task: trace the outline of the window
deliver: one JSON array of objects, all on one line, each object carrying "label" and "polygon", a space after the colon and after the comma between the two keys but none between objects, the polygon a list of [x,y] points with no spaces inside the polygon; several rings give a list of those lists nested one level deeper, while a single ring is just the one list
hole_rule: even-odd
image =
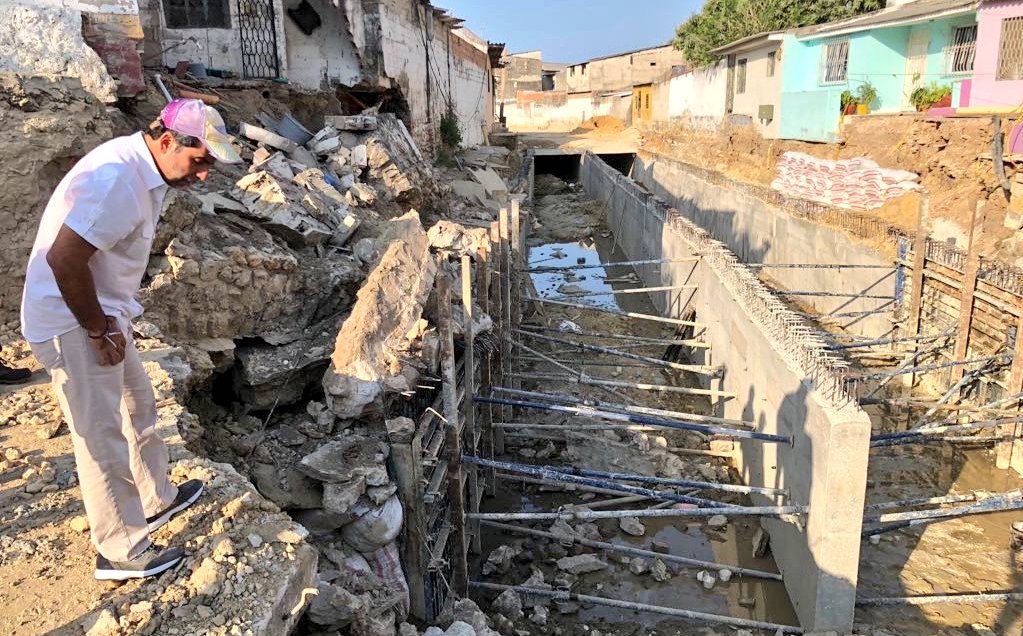
[{"label": "window", "polygon": [[774,77],[776,70],[776,65],[777,51],[772,51],[768,53],[767,62],[766,77]]},{"label": "window", "polygon": [[977,25],[972,25],[953,28],[951,42],[946,51],[946,74],[969,73],[973,71],[976,48]]},{"label": "window", "polygon": [[1000,81],[1005,80],[1023,80],[1023,17],[1014,17],[1002,20],[1001,37],[999,48],[998,68],[996,79]]},{"label": "window", "polygon": [[822,53],[820,80],[822,84],[836,84],[845,82],[847,78],[849,43],[847,39],[826,44]]},{"label": "window", "polygon": [[746,90],[747,66],[747,60],[746,58],[738,60],[735,77],[735,94],[743,94]]},{"label": "window", "polygon": [[167,28],[230,28],[230,13],[227,0],[162,0]]}]

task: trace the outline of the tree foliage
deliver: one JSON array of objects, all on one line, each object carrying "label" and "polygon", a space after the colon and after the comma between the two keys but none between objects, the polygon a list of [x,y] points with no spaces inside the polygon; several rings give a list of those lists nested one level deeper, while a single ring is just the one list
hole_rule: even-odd
[{"label": "tree foliage", "polygon": [[707,0],[701,10],[694,14],[677,28],[673,43],[691,64],[703,65],[714,61],[712,50],[736,40],[758,33],[785,29],[828,22],[883,8],[885,0]]}]

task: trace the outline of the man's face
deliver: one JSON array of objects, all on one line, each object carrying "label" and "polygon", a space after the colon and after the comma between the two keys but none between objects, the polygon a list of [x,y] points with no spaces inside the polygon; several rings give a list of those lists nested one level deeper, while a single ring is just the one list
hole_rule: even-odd
[{"label": "man's face", "polygon": [[197,180],[205,181],[211,168],[215,161],[204,146],[194,147],[183,146],[177,143],[170,132],[166,132],[159,138],[157,164],[162,174],[169,185],[176,188],[186,187]]}]

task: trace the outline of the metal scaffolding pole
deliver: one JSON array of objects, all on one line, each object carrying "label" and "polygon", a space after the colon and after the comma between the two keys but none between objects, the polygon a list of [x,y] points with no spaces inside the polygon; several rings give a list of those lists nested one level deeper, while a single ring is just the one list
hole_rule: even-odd
[{"label": "metal scaffolding pole", "polygon": [[565,266],[556,266],[536,267],[523,269],[520,271],[531,273],[552,273],[564,271],[572,271],[594,269],[603,269],[607,267],[644,265],[689,262],[696,262],[700,260],[700,256],[695,256],[678,259],[653,259],[629,261],[610,262],[597,264],[581,264]]},{"label": "metal scaffolding pole", "polygon": [[534,529],[518,525],[487,521],[483,525],[510,532],[545,538],[564,543],[578,544],[586,547],[653,559],[660,559],[667,562],[688,566],[710,569],[717,571],[726,570],[732,572],[733,576],[747,576],[753,578],[782,581],[783,577],[780,573],[776,573],[690,558],[646,550],[626,545],[592,540],[576,536],[569,537],[541,530]]},{"label": "metal scaffolding pole", "polygon": [[617,413],[592,409],[567,406],[480,396],[474,398],[480,402],[507,405],[538,410],[542,410],[620,422],[630,422],[680,430],[692,431],[701,433],[726,437],[792,444],[793,440],[792,436],[778,435],[738,429],[732,429],[700,423],[664,419],[632,414]]},{"label": "metal scaffolding pole", "polygon": [[524,335],[541,340],[575,347],[581,350],[615,356],[643,362],[650,365],[655,366],[716,377],[720,375],[722,371],[721,367],[712,367],[705,365],[690,365],[671,362],[637,354],[600,346],[576,342],[566,339],[520,330],[516,330],[515,334]]},{"label": "metal scaffolding pole", "polygon": [[665,607],[573,593],[567,591],[521,586],[513,586],[475,581],[470,584],[473,588],[500,592],[511,590],[526,595],[539,595],[561,600],[573,600],[583,603],[613,607],[638,611],[643,611],[693,620],[766,630],[776,633],[789,634],[804,634],[803,630],[799,627],[761,621],[718,615],[695,611]]},{"label": "metal scaffolding pole", "polygon": [[529,301],[587,310],[613,315],[625,318],[632,318],[657,322],[686,326],[698,327],[702,328],[708,326],[704,323],[696,322],[641,313],[616,310],[590,305],[545,299],[538,297],[524,298]]}]

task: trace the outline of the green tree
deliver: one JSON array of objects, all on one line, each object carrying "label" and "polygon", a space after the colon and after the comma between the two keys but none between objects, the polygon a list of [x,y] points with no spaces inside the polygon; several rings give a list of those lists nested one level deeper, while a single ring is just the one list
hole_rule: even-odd
[{"label": "green tree", "polygon": [[703,65],[714,61],[713,49],[754,34],[828,22],[883,8],[885,0],[707,0],[701,10],[694,14],[677,28],[673,43],[691,64]]}]

